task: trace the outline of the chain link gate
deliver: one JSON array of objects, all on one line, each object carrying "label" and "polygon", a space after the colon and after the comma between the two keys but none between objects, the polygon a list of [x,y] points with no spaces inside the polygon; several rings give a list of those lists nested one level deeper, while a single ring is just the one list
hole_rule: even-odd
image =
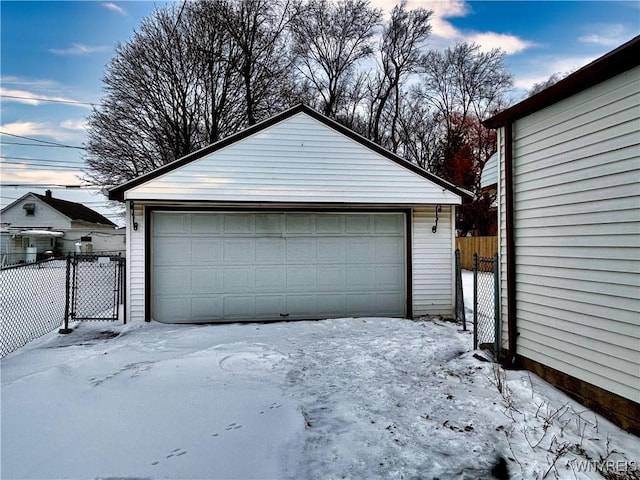
[{"label": "chain link gate", "polygon": [[473,263],[473,280],[474,290],[473,295],[474,349],[478,348],[491,350],[496,358],[499,351],[500,338],[499,323],[499,263],[497,254],[492,258],[480,257],[474,252]]},{"label": "chain link gate", "polygon": [[[120,306],[125,304],[125,258],[119,255],[91,254],[74,253],[67,256],[65,317],[64,328],[60,329],[60,333],[70,333],[69,321],[103,320],[110,321],[117,321],[121,315],[121,310]],[[123,309],[122,316],[126,320]]]}]

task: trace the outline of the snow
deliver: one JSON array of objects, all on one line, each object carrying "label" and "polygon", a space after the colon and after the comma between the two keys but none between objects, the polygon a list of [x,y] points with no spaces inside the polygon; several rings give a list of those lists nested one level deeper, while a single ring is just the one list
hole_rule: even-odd
[{"label": "snow", "polygon": [[105,322],[79,322],[71,335],[48,334],[2,359],[1,479],[251,479],[420,479],[485,479],[499,473],[502,458],[512,478],[600,478],[596,465],[637,475],[640,441],[567,397],[527,371],[504,371],[490,362],[480,360],[486,353],[472,350],[472,331],[463,332],[460,325],[435,318],[416,321],[386,318],[349,318],[317,321],[213,325],[117,324]]}]

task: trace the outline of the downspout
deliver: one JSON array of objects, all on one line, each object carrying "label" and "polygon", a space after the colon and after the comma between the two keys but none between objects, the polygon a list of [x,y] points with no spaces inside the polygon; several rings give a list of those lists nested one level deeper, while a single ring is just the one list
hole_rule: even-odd
[{"label": "downspout", "polygon": [[504,126],[505,136],[505,177],[506,229],[506,262],[507,284],[507,315],[508,337],[508,349],[507,356],[505,360],[505,367],[511,367],[515,366],[516,358],[517,338],[516,303],[516,282],[515,278],[516,272],[515,250],[514,213],[513,174],[513,133],[511,121],[507,121]]}]

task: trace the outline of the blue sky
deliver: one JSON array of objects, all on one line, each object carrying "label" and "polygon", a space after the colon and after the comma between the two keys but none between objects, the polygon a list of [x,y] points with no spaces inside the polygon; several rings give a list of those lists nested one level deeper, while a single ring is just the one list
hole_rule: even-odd
[{"label": "blue sky", "polygon": [[[156,5],[167,2],[129,1],[61,1],[2,1],[0,5],[1,24],[0,103],[0,135],[2,161],[0,202],[3,207],[28,191],[41,193],[50,187],[56,197],[82,202],[115,220],[114,212],[106,208],[106,199],[99,192],[60,187],[80,185],[81,149],[53,146],[50,142],[81,148],[85,138],[85,123],[91,104],[99,103],[102,92],[101,80],[117,42],[127,42],[143,18],[151,14]],[[590,62],[640,33],[640,1],[469,1],[459,0],[437,1],[410,0],[409,8],[421,6],[434,11],[429,47],[441,49],[462,41],[475,42],[487,49],[499,47],[506,51],[508,68],[515,78],[516,89],[513,94],[516,99],[536,82],[544,80],[554,73],[572,71]],[[396,0],[371,0],[373,5],[388,11],[396,4]]]}]

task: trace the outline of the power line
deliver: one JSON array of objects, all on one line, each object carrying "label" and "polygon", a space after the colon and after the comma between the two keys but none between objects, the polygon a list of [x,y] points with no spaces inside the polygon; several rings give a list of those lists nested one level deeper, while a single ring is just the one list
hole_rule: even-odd
[{"label": "power line", "polygon": [[54,165],[46,164],[35,162],[27,162],[9,161],[7,162],[3,162],[4,165],[20,166],[29,167],[39,167],[45,170],[55,170],[78,171],[81,167],[76,167],[61,165]]},{"label": "power line", "polygon": [[[31,137],[24,136],[0,131],[0,135],[4,135],[23,139],[41,143],[53,146],[56,146],[68,148],[79,148],[83,149],[82,147],[72,146],[55,142],[43,140]],[[10,143],[8,142],[2,142],[5,143]]]},{"label": "power line", "polygon": [[17,157],[11,156],[0,156],[1,159],[16,160],[20,160],[33,161],[49,163],[61,163],[78,164],[76,165],[84,164],[84,162],[80,163],[69,160],[44,159],[40,158]]},{"label": "power line", "polygon": [[17,145],[21,146],[40,147],[64,148],[66,148],[85,150],[84,147],[65,145],[60,145],[38,144],[28,143],[14,142],[0,141],[0,145]]},{"label": "power line", "polygon": [[83,102],[79,101],[67,100],[51,99],[35,97],[31,97],[12,95],[0,94],[0,97],[6,98],[27,100],[36,101],[58,103],[76,105],[81,105],[96,106],[100,104],[95,103]]}]

